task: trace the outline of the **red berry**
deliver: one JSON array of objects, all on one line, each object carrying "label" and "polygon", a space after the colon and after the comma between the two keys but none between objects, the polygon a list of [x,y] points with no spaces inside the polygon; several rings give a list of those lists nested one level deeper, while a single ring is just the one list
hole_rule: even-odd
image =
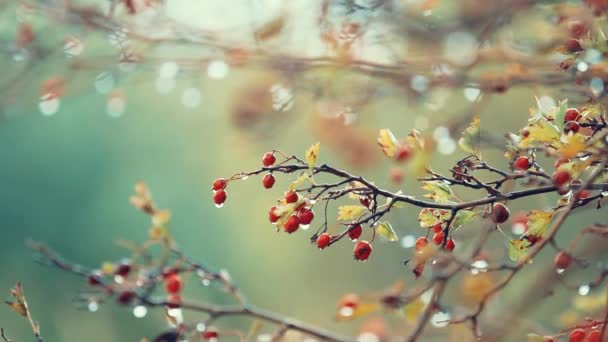
[{"label": "red berry", "polygon": [[586,342],[601,342],[600,340],[601,336],[601,332],[598,330],[593,330],[588,333]]},{"label": "red berry", "polygon": [[559,188],[563,187],[570,181],[571,177],[569,172],[564,170],[558,170],[552,174],[552,180],[555,186]]},{"label": "red berry", "polygon": [[359,298],[356,294],[350,293],[345,295],[344,295],[338,303],[338,308],[351,308],[353,309],[357,307],[359,303]]},{"label": "red berry", "polygon": [[165,289],[167,293],[175,294],[180,292],[182,284],[181,278],[178,274],[174,274],[169,276],[165,279]]},{"label": "red berry", "polygon": [[443,241],[445,235],[444,235],[443,231],[442,231],[435,233],[432,238],[433,242],[438,245],[440,245]]},{"label": "red berry", "polygon": [[120,292],[117,298],[118,303],[125,305],[130,303],[135,297],[136,295],[134,291],[130,290],[127,290]]},{"label": "red berry", "polygon": [[89,285],[93,286],[97,286],[102,284],[102,279],[100,275],[96,274],[92,274],[88,276],[88,281]]},{"label": "red berry", "polygon": [[443,230],[443,222],[437,222],[434,226],[430,228],[432,228],[434,233],[437,233]]},{"label": "red berry", "polygon": [[455,247],[455,243],[453,239],[449,239],[446,241],[445,248],[445,249],[451,252],[453,251]]},{"label": "red berry", "polygon": [[567,23],[568,30],[572,38],[580,38],[587,33],[589,29],[588,29],[586,24],[585,23],[578,20],[572,20]]},{"label": "red berry", "polygon": [[390,180],[395,184],[400,184],[403,180],[403,170],[398,167],[395,167],[391,169],[389,175]]},{"label": "red berry", "polygon": [[294,203],[298,201],[298,195],[296,192],[292,191],[288,191],[285,195],[285,202],[288,203]]},{"label": "red berry", "polygon": [[116,268],[114,274],[120,276],[124,277],[126,276],[130,273],[131,269],[131,265],[127,263],[120,263]]},{"label": "red berry", "polygon": [[212,190],[216,191],[225,189],[227,185],[227,180],[226,180],[223,178],[218,178],[220,179],[216,179],[212,184]]},{"label": "red berry", "polygon": [[532,164],[527,156],[520,156],[514,161],[513,166],[514,170],[524,171],[530,168]]},{"label": "red berry", "polygon": [[272,188],[275,182],[275,177],[270,172],[263,177],[263,181],[262,181],[264,188],[268,189]]},{"label": "red berry", "polygon": [[361,236],[362,232],[362,227],[360,224],[352,228],[348,231],[348,235],[351,240],[355,240],[359,238]]},{"label": "red berry", "polygon": [[416,240],[415,245],[415,250],[420,251],[427,247],[429,244],[429,242],[427,238],[425,237],[420,237]]},{"label": "red berry", "polygon": [[166,307],[173,309],[178,308],[181,306],[182,299],[179,293],[170,293],[167,299]]},{"label": "red berry", "polygon": [[497,224],[499,224],[503,223],[507,221],[510,213],[508,208],[504,205],[500,203],[495,203],[492,208],[492,217],[493,221]]},{"label": "red berry", "polygon": [[578,132],[580,127],[577,121],[569,121],[565,123],[564,127],[564,131],[566,134],[572,132],[572,133],[576,133]]},{"label": "red berry", "polygon": [[283,223],[283,227],[286,232],[291,234],[292,233],[296,231],[299,227],[300,223],[300,221],[296,215],[292,215]]},{"label": "red berry", "polygon": [[569,342],[583,342],[585,338],[585,331],[581,329],[576,329],[572,330],[569,336]]},{"label": "red berry", "polygon": [[327,247],[329,244],[331,240],[331,236],[327,233],[321,233],[323,234],[319,235],[316,241],[316,244],[319,249],[323,249]]},{"label": "red berry", "polygon": [[554,259],[554,265],[556,269],[567,269],[571,263],[571,258],[567,253],[560,251],[561,252],[557,253]]},{"label": "red berry", "polygon": [[219,191],[215,191],[213,195],[213,202],[217,205],[222,205],[225,201],[227,197],[227,195],[225,191],[223,190],[217,190]]},{"label": "red berry", "polygon": [[268,218],[269,216],[269,221],[272,223],[276,223],[280,218],[280,216],[276,214],[277,207],[275,206],[273,206],[269,211]]},{"label": "red berry", "polygon": [[276,159],[276,158],[272,152],[268,152],[264,154],[263,159],[263,164],[265,167],[269,167],[273,165],[275,163]]},{"label": "red berry", "polygon": [[570,53],[574,53],[579,52],[584,50],[579,40],[578,40],[574,38],[569,38],[565,43],[564,48]]},{"label": "red berry", "polygon": [[309,225],[312,221],[314,218],[314,213],[312,209],[307,208],[303,207],[298,210],[298,214],[297,215],[299,220],[302,225]]},{"label": "red berry", "polygon": [[401,145],[397,150],[395,153],[395,157],[394,157],[397,162],[403,162],[410,158],[411,154],[411,150],[409,146],[405,145]]},{"label": "red berry", "polygon": [[564,124],[565,122],[574,121],[578,121],[578,120],[580,117],[580,112],[578,109],[574,108],[570,108],[566,110],[564,117]]},{"label": "red berry", "polygon": [[211,330],[206,330],[201,333],[201,335],[205,340],[218,339],[219,335],[217,331]]},{"label": "red berry", "polygon": [[372,247],[370,243],[366,241],[360,241],[355,245],[354,252],[354,258],[357,260],[364,261],[368,259],[372,251]]}]

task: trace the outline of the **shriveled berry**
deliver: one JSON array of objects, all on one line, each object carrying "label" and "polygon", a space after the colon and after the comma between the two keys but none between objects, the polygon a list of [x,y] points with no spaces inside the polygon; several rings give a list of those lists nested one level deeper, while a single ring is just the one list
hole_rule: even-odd
[{"label": "shriveled berry", "polygon": [[262,181],[264,188],[268,189],[272,188],[275,182],[275,178],[273,174],[269,173],[264,176]]},{"label": "shriveled berry", "polygon": [[552,180],[554,185],[559,188],[563,188],[571,179],[570,173],[568,171],[564,170],[558,170],[552,174]]},{"label": "shriveled berry", "polygon": [[451,252],[453,251],[455,247],[455,243],[453,239],[449,239],[446,241],[445,248],[445,249]]},{"label": "shriveled berry", "polygon": [[586,334],[584,330],[579,328],[580,329],[576,329],[572,330],[569,336],[569,342],[583,342],[585,338]]},{"label": "shriveled berry", "polygon": [[509,209],[504,205],[500,203],[495,203],[492,208],[492,217],[493,221],[497,224],[500,224],[505,222],[508,220],[510,213]]},{"label": "shriveled berry", "polygon": [[366,241],[359,241],[355,246],[353,254],[354,254],[354,258],[357,260],[364,261],[368,259],[371,254],[372,250],[372,247],[370,243]]},{"label": "shriveled berry", "polygon": [[571,133],[569,132],[576,133],[579,131],[580,127],[577,121],[569,121],[565,123],[564,128],[564,132],[567,133]]},{"label": "shriveled berry", "polygon": [[360,224],[352,228],[348,231],[348,235],[351,240],[355,240],[359,238],[361,236],[362,232],[362,227]]},{"label": "shriveled berry", "polygon": [[271,223],[276,223],[280,218],[280,217],[276,212],[277,208],[278,207],[274,206],[269,210],[268,216]]},{"label": "shriveled berry", "polygon": [[445,235],[444,235],[443,231],[442,231],[435,233],[432,238],[432,240],[436,245],[440,245],[443,241]]},{"label": "shriveled berry", "polygon": [[371,198],[369,197],[360,197],[359,200],[360,204],[367,208],[369,208],[371,204]]},{"label": "shriveled berry", "polygon": [[520,156],[515,160],[513,164],[513,168],[516,170],[523,171],[528,170],[531,166],[532,165],[528,156]]},{"label": "shriveled berry", "polygon": [[298,195],[296,192],[292,191],[288,191],[285,195],[285,202],[288,203],[294,203],[298,201]]},{"label": "shriveled berry", "polygon": [[566,110],[564,117],[564,123],[571,121],[578,121],[581,115],[579,110],[575,108],[570,108]]},{"label": "shriveled berry", "polygon": [[564,46],[568,53],[574,53],[579,52],[584,50],[579,40],[578,40],[574,38],[570,38],[565,42]]},{"label": "shriveled berry", "polygon": [[316,241],[316,244],[319,249],[323,249],[327,247],[331,241],[331,236],[327,233],[323,233],[319,235]]},{"label": "shriveled berry", "polygon": [[172,274],[174,275],[168,276],[165,280],[165,289],[167,293],[178,293],[181,291],[182,283],[181,277],[177,274]]},{"label": "shriveled berry", "polygon": [[588,333],[586,342],[601,342],[600,340],[601,336],[601,332],[598,330],[592,330]]},{"label": "shriveled berry", "polygon": [[117,298],[118,303],[125,305],[130,303],[135,297],[136,295],[134,291],[130,290],[127,290],[120,292]]},{"label": "shriveled berry", "polygon": [[276,161],[276,158],[272,152],[268,152],[264,154],[263,159],[263,164],[265,167],[269,167],[273,165]]},{"label": "shriveled berry", "polygon": [[227,180],[223,178],[218,178],[220,179],[216,179],[212,184],[212,190],[216,191],[225,189],[227,185]]},{"label": "shriveled berry", "polygon": [[298,214],[297,215],[299,220],[302,225],[309,225],[312,221],[314,218],[314,214],[313,210],[305,207],[303,207],[298,210]]},{"label": "shriveled berry", "polygon": [[126,276],[130,273],[131,269],[131,265],[127,263],[120,263],[116,268],[114,274],[120,276],[124,277]]},{"label": "shriveled berry", "polygon": [[559,251],[554,258],[554,265],[556,269],[562,269],[560,270],[567,269],[570,265],[572,260],[570,256],[566,253],[562,251]]},{"label": "shriveled berry", "polygon": [[395,153],[395,157],[394,157],[397,162],[403,162],[409,159],[411,155],[411,150],[409,146],[405,145],[400,145]]},{"label": "shriveled berry", "polygon": [[298,229],[300,225],[300,221],[296,215],[291,215],[283,224],[284,231],[290,234],[294,232]]},{"label": "shriveled berry", "polygon": [[227,193],[223,190],[217,190],[219,191],[215,191],[213,195],[213,201],[216,205],[220,205],[224,203],[225,202],[227,197]]},{"label": "shriveled berry", "polygon": [[429,242],[427,238],[425,237],[420,237],[416,240],[415,245],[415,250],[420,251],[427,247],[429,244]]}]

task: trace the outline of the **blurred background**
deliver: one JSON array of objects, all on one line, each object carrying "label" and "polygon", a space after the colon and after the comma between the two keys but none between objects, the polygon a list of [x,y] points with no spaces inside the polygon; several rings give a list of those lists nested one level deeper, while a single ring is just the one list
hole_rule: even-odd
[{"label": "blurred background", "polygon": [[[171,230],[180,247],[193,257],[229,271],[253,303],[261,307],[354,337],[368,317],[342,323],[334,320],[336,304],[343,294],[379,292],[400,279],[413,288],[417,282],[402,261],[410,256],[412,239],[423,233],[416,220],[419,208],[405,207],[389,214],[400,241],[374,244],[374,256],[367,262],[353,262],[351,242],[343,241],[321,252],[309,244],[312,229],[291,235],[276,232],[267,221],[267,210],[296,176],[279,175],[274,189],[262,191],[259,176],[229,186],[227,204],[218,210],[211,201],[210,183],[216,178],[259,168],[262,154],[273,149],[300,155],[314,142],[321,142],[320,160],[362,175],[385,188],[421,197],[422,193],[413,176],[384,159],[375,141],[379,129],[388,127],[401,138],[416,128],[433,141],[432,168],[443,173],[466,154],[456,146],[461,132],[476,114],[488,139],[481,147],[484,157],[501,168],[509,167],[500,147],[505,133],[516,132],[525,125],[531,107],[551,108],[567,97],[573,106],[586,100],[585,92],[600,97],[605,90],[588,82],[583,92],[573,91],[557,65],[569,57],[552,49],[567,38],[567,29],[557,24],[560,13],[573,13],[593,24],[592,10],[579,1],[556,2],[508,1],[309,1],[233,0],[220,2],[199,0],[161,1],[42,1],[22,2],[12,0],[1,2],[0,142],[0,213],[3,235],[0,241],[0,293],[7,294],[16,281],[22,282],[32,311],[46,341],[135,341],[156,335],[167,327],[162,310],[152,310],[143,318],[135,318],[131,310],[109,303],[92,313],[72,301],[86,285],[83,279],[35,263],[24,243],[28,238],[47,243],[66,257],[94,267],[128,254],[114,242],[119,239],[146,240],[150,220],[127,202],[135,183],[143,179],[150,187],[156,204],[172,211]],[[528,331],[556,331],[566,319],[585,316],[586,312],[569,310],[578,296],[551,281],[552,296],[525,307],[512,308],[521,315],[503,340],[521,341]],[[553,251],[545,251],[487,310],[499,312],[548,274]],[[586,224],[606,220],[605,213],[583,210],[570,218],[557,239],[565,245]],[[0,310],[0,324],[15,341],[32,340],[28,324],[7,308]],[[441,327],[429,326],[423,341],[470,340],[465,326]],[[445,303],[452,313],[465,313],[467,305],[459,279],[453,279]],[[511,211],[550,208],[557,198],[551,195],[511,203]],[[400,315],[379,312],[392,334],[404,334],[410,324]],[[485,250],[496,261],[506,258],[507,240],[495,233]],[[587,283],[603,265],[594,263],[589,269],[573,271],[569,278],[574,285]],[[455,238],[462,247],[482,228],[479,220],[456,233]],[[214,290],[189,283],[186,292],[203,300],[216,298]],[[248,319],[220,319],[218,326],[247,329]],[[598,49],[581,59],[589,67],[602,61]],[[586,296],[598,295],[602,289],[580,292]],[[588,248],[597,257],[604,246]],[[492,56],[494,46],[508,52]],[[460,197],[474,198],[475,194],[459,192]]]}]

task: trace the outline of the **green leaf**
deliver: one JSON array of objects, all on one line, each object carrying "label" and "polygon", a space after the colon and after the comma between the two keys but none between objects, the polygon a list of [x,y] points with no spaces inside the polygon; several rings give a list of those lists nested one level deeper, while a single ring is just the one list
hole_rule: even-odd
[{"label": "green leaf", "polygon": [[448,184],[442,181],[427,181],[423,183],[422,188],[430,193],[424,196],[433,200],[436,202],[444,204],[448,202],[451,197],[453,196],[453,192]]},{"label": "green leaf", "polygon": [[568,107],[568,103],[567,100],[563,100],[562,102],[561,100],[556,110],[554,116],[554,121],[560,131],[563,130],[565,113],[566,112]]},{"label": "green leaf", "polygon": [[477,214],[478,213],[470,210],[461,210],[457,212],[455,217],[452,223],[452,227],[455,228],[459,227],[464,225],[474,218]]},{"label": "green leaf", "polygon": [[379,222],[379,223],[376,227],[376,233],[381,236],[385,238],[389,241],[398,241],[398,237],[395,232],[391,225],[388,221],[382,221],[384,222]]},{"label": "green leaf", "polygon": [[552,212],[548,212],[540,210],[531,210],[527,215],[529,223],[529,227],[527,233],[529,235],[538,237],[542,237],[545,233],[548,226],[551,221],[553,214]]},{"label": "green leaf", "polygon": [[361,216],[362,216],[364,212],[368,210],[366,207],[358,205],[343,205],[345,206],[340,206],[338,209],[338,221],[349,221],[357,219]]},{"label": "green leaf", "polygon": [[461,149],[466,152],[472,154],[477,155],[477,149],[479,145],[480,135],[480,122],[479,117],[475,116],[472,122],[469,127],[468,127],[463,131],[462,136],[459,140],[458,143]]},{"label": "green leaf", "polygon": [[511,260],[518,262],[522,260],[527,256],[530,245],[530,243],[528,240],[518,239],[514,239],[510,241],[509,248],[509,256]]},{"label": "green leaf", "polygon": [[435,214],[436,209],[427,208],[423,208],[418,215],[418,220],[422,228],[428,228],[432,226],[438,222],[439,220]]}]

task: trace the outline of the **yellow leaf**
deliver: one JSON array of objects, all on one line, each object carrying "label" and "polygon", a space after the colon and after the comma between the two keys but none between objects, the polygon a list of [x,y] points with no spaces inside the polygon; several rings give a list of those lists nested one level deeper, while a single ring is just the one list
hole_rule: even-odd
[{"label": "yellow leaf", "polygon": [[385,238],[389,241],[397,241],[398,237],[395,232],[391,225],[388,221],[384,221],[379,223],[376,227],[376,233],[381,236]]},{"label": "yellow leaf", "polygon": [[564,158],[568,159],[574,157],[581,152],[582,152],[587,148],[585,138],[583,135],[577,133],[575,134],[571,134],[564,137],[561,145],[559,151]]},{"label": "yellow leaf", "polygon": [[338,221],[349,221],[357,219],[364,214],[364,212],[368,209],[363,206],[355,205],[346,205],[344,206],[340,206],[338,209]]},{"label": "yellow leaf", "polygon": [[458,142],[459,145],[462,150],[468,153],[477,155],[477,149],[479,145],[480,133],[480,122],[479,117],[475,116],[472,122],[468,128],[466,128]]},{"label": "yellow leaf", "polygon": [[116,266],[114,263],[108,262],[103,262],[101,266],[100,271],[103,273],[101,274],[109,275],[114,273],[116,268]]},{"label": "yellow leaf", "polygon": [[316,164],[319,152],[320,147],[320,143],[318,142],[314,144],[308,148],[305,155],[307,163],[310,169],[314,168]]},{"label": "yellow leaf", "polygon": [[379,132],[379,136],[377,140],[378,143],[382,149],[383,153],[389,158],[393,158],[395,154],[398,141],[389,129],[381,129]]},{"label": "yellow leaf", "polygon": [[533,210],[529,212],[528,211],[527,216],[529,223],[529,227],[527,233],[529,235],[537,237],[542,237],[545,233],[548,226],[553,216],[553,213],[540,210]]},{"label": "yellow leaf", "polygon": [[465,298],[469,300],[474,303],[478,303],[483,300],[486,295],[494,288],[495,283],[494,279],[489,273],[485,272],[476,274],[468,273],[463,277],[461,285],[461,291]]},{"label": "yellow leaf", "polygon": [[519,147],[525,148],[532,146],[536,143],[550,144],[558,142],[561,136],[560,130],[554,125],[548,121],[545,117],[541,116],[536,116],[530,120],[528,125],[525,129],[530,133],[519,142]]},{"label": "yellow leaf", "polygon": [[422,312],[426,305],[419,297],[414,300],[403,307],[403,310],[406,322],[415,322]]},{"label": "yellow leaf", "polygon": [[168,232],[167,228],[159,226],[155,227],[152,227],[149,231],[149,235],[150,239],[155,240],[160,240],[168,236]]},{"label": "yellow leaf", "polygon": [[155,212],[152,217],[152,221],[155,226],[161,226],[165,225],[169,222],[171,215],[170,211],[165,209],[164,210],[160,210]]},{"label": "yellow leaf", "polygon": [[439,203],[447,203],[449,199],[454,195],[449,185],[442,181],[427,181],[423,183],[422,189],[431,192],[424,197],[429,198]]},{"label": "yellow leaf", "polygon": [[27,315],[27,309],[24,303],[18,302],[14,302],[6,301],[5,303],[8,305],[16,312],[20,315],[26,317]]}]

